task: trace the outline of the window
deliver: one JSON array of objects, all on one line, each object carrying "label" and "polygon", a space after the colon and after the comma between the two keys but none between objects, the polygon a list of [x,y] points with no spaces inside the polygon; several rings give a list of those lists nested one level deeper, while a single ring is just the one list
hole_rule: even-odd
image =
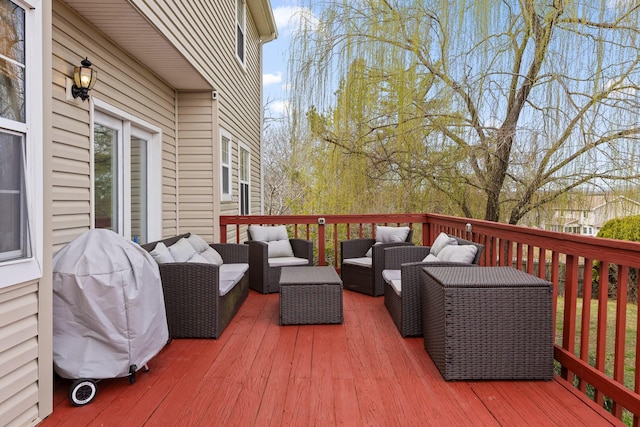
[{"label": "window", "polygon": [[248,150],[240,146],[239,151],[239,183],[240,205],[240,215],[249,215],[251,211],[250,208],[250,154]]},{"label": "window", "polygon": [[230,201],[232,196],[231,193],[231,138],[225,133],[221,133],[220,145],[221,157],[221,176],[220,180],[221,184],[221,201]]},{"label": "window", "polygon": [[42,71],[37,59],[42,56],[41,46],[42,32],[41,12],[37,1],[32,4],[25,2],[18,3],[8,0],[0,0],[0,91],[0,237],[0,288],[41,277],[42,242],[42,127],[42,99]]},{"label": "window", "polygon": [[[123,113],[112,115],[112,112],[96,111],[94,120],[93,189],[93,197],[94,227],[99,228],[107,228],[136,242],[144,243],[161,238],[161,185],[151,183],[161,183],[161,140],[159,130]],[[95,100],[96,105],[102,105],[99,100]]]},{"label": "window", "polygon": [[246,19],[245,0],[236,0],[236,53],[238,58],[243,65],[245,64],[245,45],[246,23]]}]

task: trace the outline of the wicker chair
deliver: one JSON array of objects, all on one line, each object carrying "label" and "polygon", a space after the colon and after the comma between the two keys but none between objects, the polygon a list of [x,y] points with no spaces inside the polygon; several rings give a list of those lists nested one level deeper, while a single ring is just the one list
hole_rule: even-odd
[{"label": "wicker chair", "polygon": [[[431,247],[425,246],[406,246],[386,248],[383,255],[384,270],[382,274],[384,278],[384,303],[388,310],[402,337],[417,336],[423,336],[423,324],[421,296],[423,268],[427,267],[450,266],[473,267],[478,265],[484,249],[483,245],[462,239],[456,238],[458,245],[475,245],[478,249],[474,259],[471,264],[446,262],[421,262],[429,254]],[[392,284],[392,280],[400,280],[402,292],[398,293]]]},{"label": "wicker chair", "polygon": [[264,294],[279,292],[279,284],[281,268],[285,266],[309,266],[313,265],[313,242],[307,240],[296,238],[292,238],[288,239],[293,251],[293,257],[275,257],[269,258],[269,245],[266,241],[253,240],[251,233],[252,228],[250,226],[248,232],[250,241],[245,242],[249,248],[249,266],[250,288],[255,290]]},{"label": "wicker chair", "polygon": [[[218,338],[246,299],[249,291],[249,279],[248,274],[244,274],[243,278],[224,295],[220,296],[220,267],[212,264],[185,262],[159,264],[165,303],[170,338]],[[224,244],[210,244],[221,256],[225,264],[249,264],[249,253],[247,245],[226,243]],[[162,242],[168,247],[184,237],[190,237],[188,233],[162,240],[141,245],[145,249],[150,252],[156,247],[157,243]]]},{"label": "wicker chair", "polygon": [[[399,246],[412,246],[411,241],[413,230],[410,230],[404,242],[382,243],[376,243],[376,239],[370,238],[353,239],[340,242],[340,255],[341,275],[344,289],[355,291],[376,297],[384,294],[384,281],[382,276],[382,272],[384,268],[384,249]],[[370,264],[355,263],[350,260],[367,260],[367,253],[371,248]]]}]

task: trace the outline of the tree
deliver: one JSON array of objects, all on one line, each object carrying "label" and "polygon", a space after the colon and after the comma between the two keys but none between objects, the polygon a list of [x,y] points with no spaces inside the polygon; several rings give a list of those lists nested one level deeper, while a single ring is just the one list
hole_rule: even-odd
[{"label": "tree", "polygon": [[551,202],[571,190],[610,187],[621,181],[637,186],[639,177],[636,146],[640,135],[639,61],[640,5],[632,1],[508,0],[366,0],[354,2],[336,0],[308,5],[321,13],[317,23],[303,25],[292,46],[293,104],[296,110],[312,112],[312,123],[317,140],[339,148],[340,155],[366,158],[366,170],[376,172],[370,179],[401,180],[411,177],[414,187],[439,193],[439,200],[449,197],[459,214],[515,224],[529,212]]}]

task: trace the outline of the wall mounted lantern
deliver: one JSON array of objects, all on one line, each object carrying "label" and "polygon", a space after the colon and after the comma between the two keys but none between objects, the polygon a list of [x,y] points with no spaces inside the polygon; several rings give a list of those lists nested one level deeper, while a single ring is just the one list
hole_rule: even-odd
[{"label": "wall mounted lantern", "polygon": [[80,97],[84,101],[89,98],[89,92],[95,84],[97,76],[97,71],[91,68],[91,62],[86,58],[81,62],[81,66],[74,68],[74,83],[72,87],[72,94],[74,98]]}]

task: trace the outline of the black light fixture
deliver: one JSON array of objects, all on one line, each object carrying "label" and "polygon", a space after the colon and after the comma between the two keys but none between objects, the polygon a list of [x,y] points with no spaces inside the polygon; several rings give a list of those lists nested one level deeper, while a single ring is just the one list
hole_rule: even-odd
[{"label": "black light fixture", "polygon": [[97,71],[91,68],[91,62],[86,58],[81,62],[81,66],[74,68],[74,84],[72,87],[72,94],[74,98],[80,97],[84,101],[89,98],[89,92],[95,84],[97,76]]}]

